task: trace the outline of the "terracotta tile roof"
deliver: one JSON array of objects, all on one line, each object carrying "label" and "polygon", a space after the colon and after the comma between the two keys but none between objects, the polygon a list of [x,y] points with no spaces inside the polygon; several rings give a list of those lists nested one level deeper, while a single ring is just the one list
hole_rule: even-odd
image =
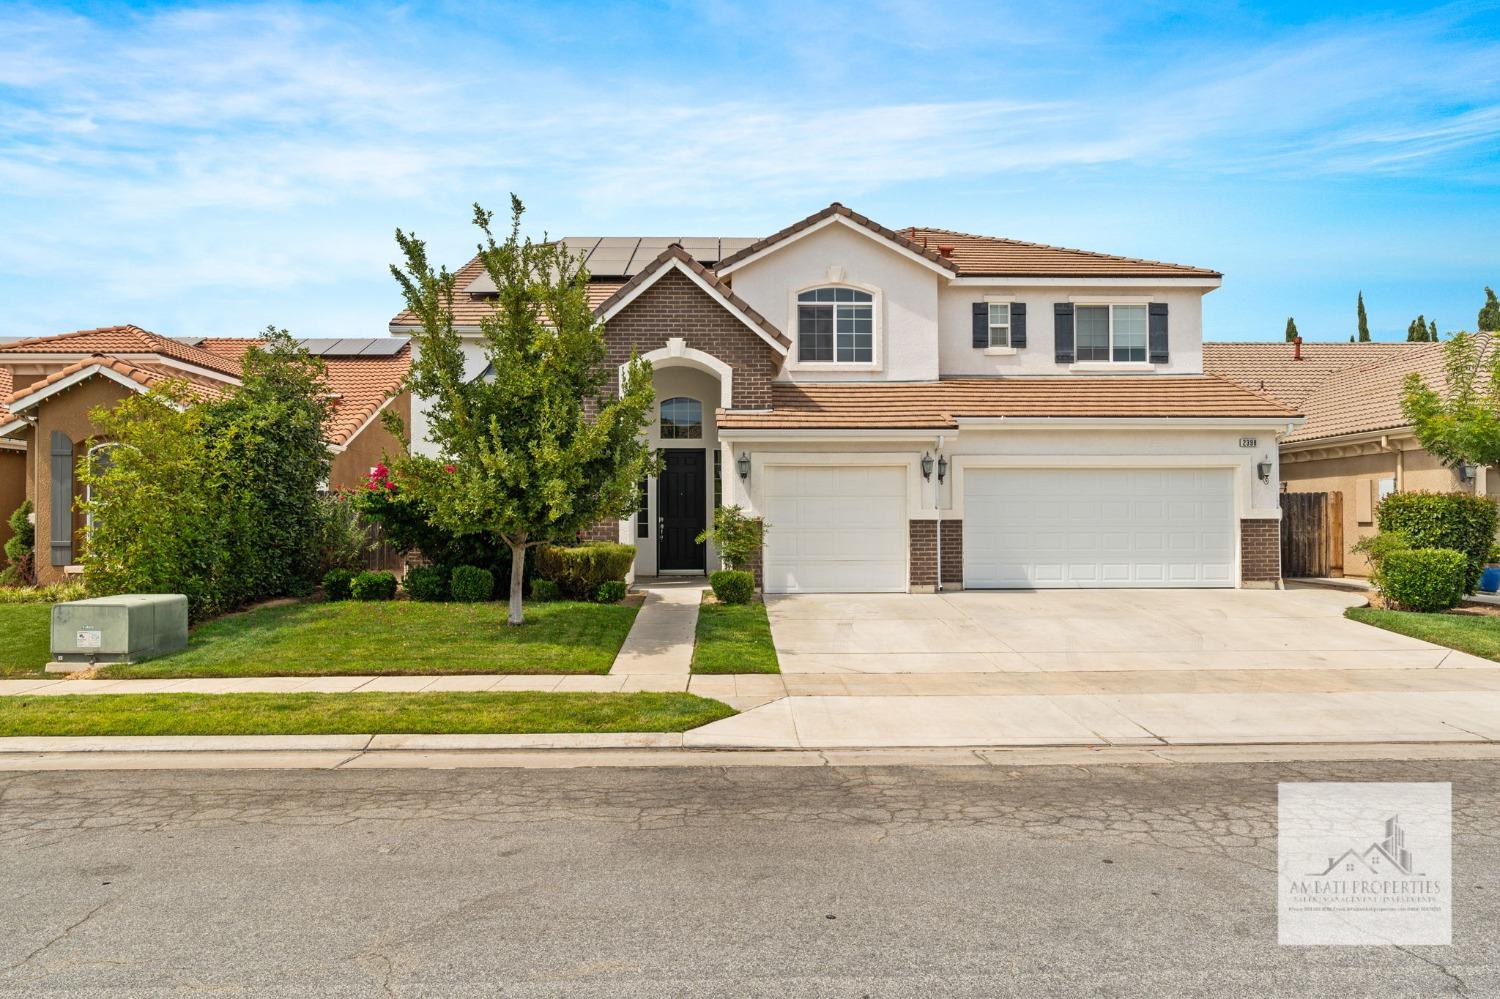
[{"label": "terracotta tile roof", "polygon": [[1289,444],[1347,435],[1401,429],[1408,425],[1400,406],[1406,377],[1417,372],[1436,387],[1445,383],[1442,343],[1390,343],[1363,343],[1303,344],[1303,361],[1294,361],[1291,344],[1205,344],[1205,368],[1255,389],[1264,381],[1266,392],[1303,410],[1307,423],[1282,439]]},{"label": "terracotta tile roof", "polygon": [[0,355],[12,353],[59,353],[104,354],[115,356],[155,354],[236,378],[241,374],[239,364],[235,361],[129,324],[79,331],[0,344]]},{"label": "terracotta tile roof", "polygon": [[836,215],[841,216],[870,231],[957,274],[959,269],[955,261],[942,256],[934,246],[925,246],[911,238],[908,232],[892,230],[850,209],[838,202],[834,202],[825,208],[749,245],[718,262],[715,269],[721,271],[769,247]]},{"label": "terracotta tile roof", "polygon": [[1434,345],[1399,342],[1339,343],[1303,343],[1301,360],[1294,359],[1294,345],[1282,342],[1204,342],[1204,371],[1227,377],[1254,390],[1265,391],[1289,405],[1297,406],[1335,373],[1386,361]]},{"label": "terracotta tile roof", "polygon": [[937,228],[909,227],[900,231],[904,236],[920,245],[936,249],[951,247],[951,258],[961,276],[1043,277],[1185,277],[1218,278],[1223,276],[1214,270],[1173,263],[1114,255],[1005,238],[970,234]]},{"label": "terracotta tile roof", "polygon": [[6,422],[10,419],[11,413],[7,406],[9,396],[14,392],[13,377],[11,370],[5,367],[0,367],[0,423]]},{"label": "terracotta tile roof", "polygon": [[[476,296],[468,294],[463,290],[485,271],[480,259],[477,255],[455,273],[455,291],[453,307],[453,317],[455,325],[461,327],[477,326],[480,320],[493,314],[496,306],[496,299],[492,296]],[[623,278],[591,279],[587,289],[590,307],[597,311],[600,304],[616,292],[625,282]],[[419,322],[409,310],[404,309],[389,322],[393,326],[416,326]]]},{"label": "terracotta tile roof", "polygon": [[1028,377],[949,379],[926,383],[773,384],[772,411],[765,413],[719,411],[718,424],[721,429],[775,429],[952,428],[963,417],[1184,418],[1221,417],[1292,418],[1296,412],[1266,396],[1252,392],[1228,380],[1210,375],[1124,377]]},{"label": "terracotta tile roof", "polygon": [[147,389],[175,380],[184,385],[191,396],[201,400],[222,398],[231,386],[225,382],[222,389],[208,383],[185,379],[179,370],[140,363],[134,363],[102,354],[94,354],[80,359],[40,380],[13,390],[5,400],[6,405],[12,407],[34,393],[66,379],[85,369],[98,365],[108,369]]},{"label": "terracotta tile roof", "polygon": [[602,315],[641,285],[651,280],[674,260],[684,265],[722,296],[749,321],[778,343],[790,348],[791,340],[746,302],[734,293],[728,284],[720,280],[716,274],[697,261],[680,245],[674,243],[595,308],[596,315]]},{"label": "terracotta tile roof", "polygon": [[340,446],[347,444],[361,427],[376,413],[389,397],[397,394],[409,370],[411,362],[411,347],[408,343],[399,353],[388,357],[323,357],[327,370],[326,381],[331,392],[337,395],[327,434],[330,443]]}]

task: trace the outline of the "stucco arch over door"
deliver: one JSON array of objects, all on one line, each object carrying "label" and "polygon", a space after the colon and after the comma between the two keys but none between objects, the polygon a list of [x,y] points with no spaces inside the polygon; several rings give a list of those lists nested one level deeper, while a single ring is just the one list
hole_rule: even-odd
[{"label": "stucco arch over door", "polygon": [[[678,366],[691,367],[708,373],[718,378],[720,389],[719,408],[733,409],[733,396],[732,392],[733,370],[730,365],[709,353],[686,346],[683,338],[671,338],[665,346],[642,355],[641,359],[650,362],[654,369]],[[621,365],[619,381],[623,393],[625,367]]]}]

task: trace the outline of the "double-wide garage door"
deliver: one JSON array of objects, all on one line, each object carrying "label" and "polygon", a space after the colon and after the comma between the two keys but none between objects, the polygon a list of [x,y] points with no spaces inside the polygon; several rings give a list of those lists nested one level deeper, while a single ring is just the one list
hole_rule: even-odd
[{"label": "double-wide garage door", "polygon": [[766,592],[904,592],[907,588],[907,468],[903,466],[770,466],[765,469],[764,502],[767,527],[763,572]]},{"label": "double-wide garage door", "polygon": [[966,588],[1159,587],[1221,587],[1233,585],[1235,533],[1232,471],[1226,469],[969,469],[965,470],[963,520],[964,584]]}]

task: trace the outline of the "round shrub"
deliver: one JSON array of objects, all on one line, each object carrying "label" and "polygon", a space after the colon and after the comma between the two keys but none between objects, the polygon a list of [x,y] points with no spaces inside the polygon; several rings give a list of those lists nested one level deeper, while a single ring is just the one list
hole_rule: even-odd
[{"label": "round shrub", "polygon": [[1382,594],[1402,610],[1429,612],[1447,610],[1457,605],[1465,593],[1468,574],[1468,558],[1465,553],[1451,549],[1432,548],[1391,551],[1385,556],[1382,567]]},{"label": "round shrub", "polygon": [[348,600],[351,596],[351,585],[356,573],[346,568],[335,568],[326,573],[322,582],[324,593],[327,600],[332,601]]},{"label": "round shrub", "polygon": [[735,570],[722,570],[710,574],[710,583],[715,595],[722,604],[744,604],[750,601],[754,592],[754,576],[751,572]]},{"label": "round shrub", "polygon": [[532,581],[531,588],[532,599],[538,602],[548,602],[560,600],[562,596],[561,590],[557,583],[547,579],[537,578]]},{"label": "round shrub", "polygon": [[1497,509],[1492,499],[1464,493],[1397,492],[1387,496],[1377,508],[1377,523],[1381,532],[1401,532],[1415,549],[1453,549],[1465,554],[1467,566],[1463,592],[1473,592],[1495,540]]},{"label": "round shrub", "polygon": [[537,550],[537,573],[540,578],[554,580],[569,597],[581,600],[592,599],[600,584],[610,581],[623,581],[632,566],[636,552],[635,546],[606,542],[592,542],[572,547],[540,546]]},{"label": "round shrub", "polygon": [[486,569],[473,566],[461,566],[453,570],[450,585],[451,596],[457,602],[483,602],[491,600],[494,593],[495,581],[493,573]]},{"label": "round shrub", "polygon": [[600,584],[595,591],[594,600],[598,603],[618,603],[625,598],[627,591],[627,586],[625,582],[620,580],[611,580]]},{"label": "round shrub", "polygon": [[397,580],[394,573],[386,571],[367,571],[355,576],[350,586],[350,593],[354,599],[362,601],[381,601],[394,599],[397,589]]},{"label": "round shrub", "polygon": [[440,602],[449,599],[449,570],[436,566],[419,566],[408,570],[403,581],[403,587],[411,599],[424,602]]}]

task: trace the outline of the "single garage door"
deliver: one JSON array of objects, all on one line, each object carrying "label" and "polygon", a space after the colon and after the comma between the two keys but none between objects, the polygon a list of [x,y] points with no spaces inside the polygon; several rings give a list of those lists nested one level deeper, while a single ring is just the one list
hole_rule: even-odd
[{"label": "single garage door", "polygon": [[965,471],[963,523],[964,585],[973,588],[1131,587],[1221,587],[1233,585],[1235,532],[1232,470],[1175,468],[1171,469],[977,469]]},{"label": "single garage door", "polygon": [[904,592],[907,588],[907,555],[906,468],[882,466],[767,466],[764,496],[766,535],[764,585],[766,592]]}]

